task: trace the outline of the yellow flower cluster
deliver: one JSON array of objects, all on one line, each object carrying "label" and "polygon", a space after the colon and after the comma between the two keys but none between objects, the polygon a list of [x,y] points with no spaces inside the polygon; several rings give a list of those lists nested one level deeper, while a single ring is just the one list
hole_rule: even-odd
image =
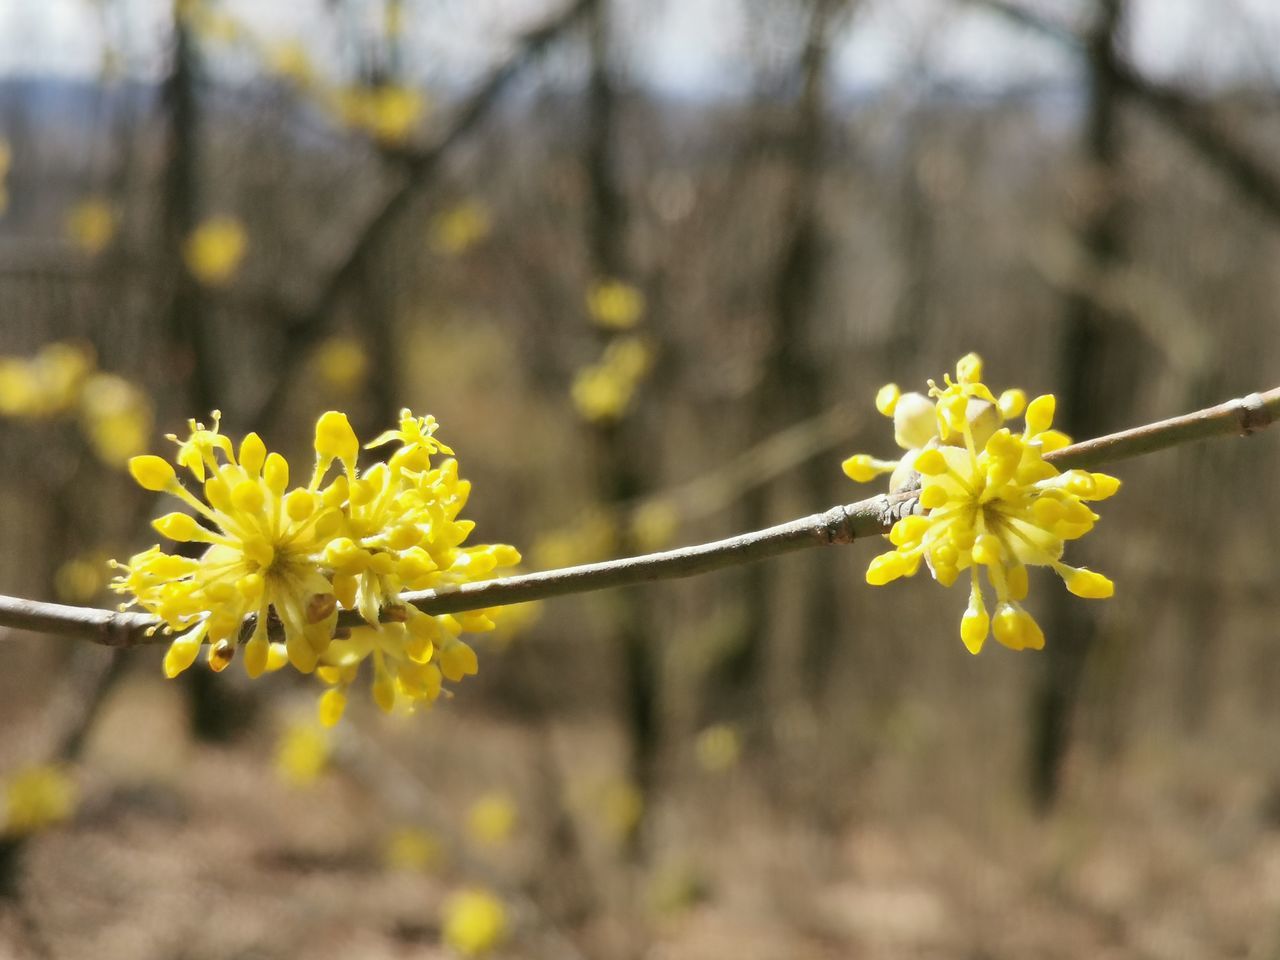
[{"label": "yellow flower cluster", "polygon": [[68,819],[75,810],[78,793],[76,786],[64,769],[51,765],[32,765],[21,770],[5,782],[4,791],[3,834],[10,836],[28,835]]},{"label": "yellow flower cluster", "polygon": [[434,216],[429,225],[428,233],[429,245],[435,253],[443,255],[460,255],[485,239],[492,230],[492,218],[487,208],[477,200],[466,200]]},{"label": "yellow flower cluster", "polygon": [[99,197],[90,197],[79,202],[68,211],[65,223],[67,234],[73,243],[90,256],[95,256],[102,252],[111,242],[115,235],[117,224],[116,217],[107,201]]},{"label": "yellow flower cluster", "polygon": [[[909,515],[896,522],[888,536],[895,548],[872,559],[865,578],[874,586],[916,573],[923,559],[938,582],[950,587],[966,569],[970,572],[970,601],[961,621],[961,638],[971,653],[978,654],[990,632],[1003,645],[1015,650],[1043,648],[1044,636],[1037,622],[1021,605],[1028,592],[1027,566],[1049,566],[1062,578],[1069,592],[1088,599],[1112,596],[1114,584],[1102,574],[1060,562],[1065,542],[1085,535],[1099,518],[1085,503],[1111,497],[1121,485],[1113,476],[1081,470],[1058,471],[1043,455],[1070,444],[1068,436],[1051,428],[1056,405],[1053,395],[1040,396],[1028,403],[1022,390],[1007,390],[997,398],[982,381],[982,361],[971,353],[958,362],[955,381],[948,374],[942,387],[929,380],[929,394],[903,393],[892,383],[881,389],[875,402],[881,413],[894,419],[896,442],[908,452],[898,461],[886,461],[859,454],[844,462],[845,473],[860,483],[891,472],[890,490],[906,489],[918,480],[924,515]],[[989,614],[978,576],[983,567],[996,598],[995,612]],[[1023,430],[1010,429],[1006,422],[1023,415]]]},{"label": "yellow flower cluster", "polygon": [[640,321],[645,309],[645,298],[643,293],[634,286],[618,280],[604,280],[593,285],[588,291],[586,300],[589,316],[595,324],[606,329],[619,330],[631,329]]},{"label": "yellow flower cluster", "polygon": [[58,341],[46,345],[32,357],[0,357],[0,416],[31,420],[43,420],[65,416],[78,418],[84,435],[97,456],[109,466],[123,467],[129,458],[145,448],[152,425],[152,407],[147,395],[122,377],[97,370],[93,352],[87,345]]},{"label": "yellow flower cluster", "polygon": [[186,265],[192,276],[201,283],[210,286],[220,286],[226,284],[238,270],[247,250],[248,240],[244,227],[238,220],[227,216],[210,217],[197,226],[187,238],[183,248],[183,254]]},{"label": "yellow flower cluster", "polygon": [[397,85],[381,85],[372,87],[353,87],[338,91],[332,95],[332,106],[338,119],[349,127],[363,130],[384,143],[399,144],[407,140],[427,113],[428,103],[423,94],[411,88]]},{"label": "yellow flower cluster", "polygon": [[331,732],[315,725],[314,719],[310,723],[301,721],[290,723],[281,736],[276,749],[275,766],[278,776],[289,785],[300,788],[310,786],[323,775],[328,767],[332,750]]},{"label": "yellow flower cluster", "polygon": [[616,420],[626,412],[634,394],[652,365],[652,351],[644,340],[636,336],[624,336],[615,340],[607,346],[600,361],[579,371],[572,384],[571,395],[576,408],[585,419],[592,422],[604,422]]},{"label": "yellow flower cluster", "polygon": [[[203,490],[199,498],[180,482],[173,465],[157,455],[132,458],[129,471],[144,489],[172,494],[189,510],[160,516],[152,525],[170,541],[208,545],[198,558],[164,553],[157,545],[132,557],[111,586],[157,617],[175,636],[163,662],[170,678],[187,669],[206,645],[209,666],[220,671],[232,661],[250,615],[255,618],[244,648],[245,671],[253,678],[289,663],[303,673],[314,673],[329,687],[319,701],[321,722],[331,726],[343,715],[348,690],[366,659],[373,663],[373,698],[384,711],[435,701],[445,680],[456,681],[477,670],[475,653],[458,635],[493,629],[492,610],[431,617],[397,599],[403,590],[439,589],[486,578],[520,561],[518,551],[507,545],[461,546],[475,524],[458,518],[470,490],[452,458],[433,466],[432,455],[453,452],[435,438],[436,421],[402,410],[399,428],[379,436],[366,447],[399,444],[388,460],[358,471],[359,440],[344,414],[332,411],[319,417],[315,433],[316,462],[306,486],[291,486],[289,464],[251,432],[236,449],[220,432],[217,412],[210,428],[193,421],[174,458]],[[357,610],[366,625],[334,636],[339,609]],[[273,624],[281,626],[283,644],[270,638]]]},{"label": "yellow flower cluster", "polygon": [[443,938],[446,944],[462,956],[473,957],[484,955],[502,943],[509,932],[505,906],[495,895],[483,888],[471,888],[456,892],[445,901],[442,911]]}]

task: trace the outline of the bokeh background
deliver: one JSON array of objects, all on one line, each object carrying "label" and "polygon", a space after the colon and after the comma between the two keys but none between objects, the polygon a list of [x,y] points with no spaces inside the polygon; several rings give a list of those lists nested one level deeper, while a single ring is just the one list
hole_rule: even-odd
[{"label": "bokeh background", "polygon": [[[342,408],[365,437],[391,425],[402,405],[436,416],[470,480],[477,540],[514,543],[535,570],[716,538],[862,498],[839,465],[853,451],[889,454],[892,439],[871,398],[886,380],[914,389],[977,349],[993,386],[1057,392],[1063,428],[1086,437],[1274,386],[1279,369],[1280,11],[1267,0],[284,0],[3,0],[0,30],[0,589],[12,595],[107,606],[105,559],[148,547],[158,505],[121,471],[123,460],[216,408],[233,437],[250,430],[305,463],[315,416]],[[158,648],[121,652],[7,631],[0,640],[0,771],[8,800],[0,863],[0,952],[13,957],[171,958],[430,957],[484,949],[502,925],[498,956],[624,958],[1272,958],[1280,955],[1280,664],[1277,652],[1277,438],[1265,435],[1161,453],[1117,468],[1126,485],[1074,558],[1112,574],[1118,595],[1101,605],[1069,598],[1052,577],[1033,578],[1030,604],[1050,639],[1044,653],[966,652],[956,634],[964,597],[921,580],[872,591],[861,579],[872,545],[822,549],[682,582],[546,602],[479,641],[482,671],[425,714],[382,717],[362,689],[332,735],[315,727],[314,685],[280,674],[249,685],[239,668],[163,681]]]}]

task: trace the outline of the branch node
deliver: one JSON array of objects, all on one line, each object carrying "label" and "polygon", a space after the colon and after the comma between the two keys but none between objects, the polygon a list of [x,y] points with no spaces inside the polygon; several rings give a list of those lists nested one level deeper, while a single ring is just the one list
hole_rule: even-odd
[{"label": "branch node", "polygon": [[1241,436],[1247,436],[1258,430],[1269,426],[1273,421],[1273,416],[1261,394],[1256,392],[1239,399],[1237,412]]}]

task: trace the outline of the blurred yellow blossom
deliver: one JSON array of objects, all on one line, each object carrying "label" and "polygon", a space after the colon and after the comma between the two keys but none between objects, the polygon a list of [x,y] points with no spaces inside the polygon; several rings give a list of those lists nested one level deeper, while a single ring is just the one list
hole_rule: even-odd
[{"label": "blurred yellow blossom", "polygon": [[399,144],[406,140],[426,114],[427,101],[421,93],[411,88],[393,85],[344,89],[336,94],[336,105],[339,117],[347,126],[365,130],[379,140],[391,144]]},{"label": "blurred yellow blossom", "polygon": [[645,341],[635,336],[621,337],[609,344],[599,362],[581,369],[575,377],[571,390],[572,399],[579,413],[588,421],[597,422],[616,420],[625,413],[637,388],[650,368],[652,361],[652,351]]},{"label": "blurred yellow blossom", "polygon": [[66,230],[72,242],[90,256],[95,256],[103,251],[111,242],[115,234],[116,220],[109,204],[101,198],[93,197],[78,202],[68,213],[66,223]]},{"label": "blurred yellow blossom", "polygon": [[74,783],[63,768],[52,765],[31,765],[20,770],[7,779],[4,786],[4,833],[8,835],[27,835],[68,819],[74,811],[77,801],[78,792]]},{"label": "blurred yellow blossom", "polygon": [[390,869],[420,872],[428,872],[438,867],[443,859],[443,848],[441,842],[433,833],[418,827],[404,826],[391,831],[384,844],[383,851],[384,862]]},{"label": "blurred yellow blossom", "polygon": [[429,240],[432,251],[442,255],[457,255],[463,253],[487,237],[492,227],[490,214],[482,204],[474,200],[466,200],[433,217],[429,226]]},{"label": "blurred yellow blossom", "polygon": [[622,843],[629,837],[639,824],[644,810],[644,801],[639,789],[629,780],[620,776],[609,776],[577,782],[572,787],[569,800],[573,808],[588,818],[611,842]]},{"label": "blurred yellow blossom", "polygon": [[[997,398],[982,381],[982,360],[974,353],[958,361],[955,380],[946,375],[943,387],[929,380],[929,396],[902,392],[892,383],[880,389],[875,402],[880,412],[894,420],[896,442],[908,452],[898,461],[882,461],[860,454],[844,462],[845,474],[860,482],[891,472],[891,489],[905,489],[918,477],[922,515],[909,515],[896,522],[888,536],[895,548],[872,559],[865,578],[874,586],[916,573],[923,560],[936,580],[950,587],[964,570],[970,571],[970,599],[959,630],[969,652],[978,654],[991,632],[1002,645],[1017,650],[1042,648],[1045,638],[1035,619],[1020,605],[1028,590],[1027,566],[1047,565],[1061,577],[1070,593],[1087,598],[1109,598],[1115,587],[1103,574],[1061,563],[1064,543],[1089,533],[1098,517],[1084,503],[1112,496],[1121,484],[1112,476],[1080,470],[1058,471],[1043,455],[1070,444],[1070,438],[1051,427],[1056,405],[1052,395],[1039,396],[1028,404],[1023,390],[1006,390]],[[978,576],[983,567],[997,598],[994,615],[988,613]],[[1014,433],[1005,423],[1023,414],[1025,428]]]},{"label": "blurred yellow blossom", "polygon": [[710,893],[709,884],[704,874],[694,863],[682,858],[666,860],[655,869],[649,877],[646,892],[650,908],[658,915],[678,915],[706,900]]},{"label": "blurred yellow blossom", "polygon": [[490,636],[490,643],[503,650],[511,641],[533,625],[541,618],[543,611],[543,601],[528,601],[521,603],[505,605],[502,609],[502,616],[497,620],[495,629]]},{"label": "blurred yellow blossom", "polygon": [[586,507],[572,525],[543,534],[535,540],[531,548],[534,565],[540,569],[551,569],[602,560],[614,553],[618,537],[617,526],[612,514],[598,507]]},{"label": "blurred yellow blossom", "polygon": [[147,394],[122,377],[106,373],[94,373],[85,380],[80,398],[81,418],[85,434],[98,458],[109,466],[124,469],[130,458],[144,452],[149,442],[153,425],[152,405]]},{"label": "blurred yellow blossom", "polygon": [[384,34],[389,39],[398,39],[404,32],[404,5],[403,0],[388,0],[384,8]]},{"label": "blurred yellow blossom", "polygon": [[315,782],[327,769],[332,749],[330,733],[312,721],[293,721],[285,729],[278,744],[275,757],[276,770],[281,779],[292,786],[305,787]]},{"label": "blurred yellow blossom", "polygon": [[316,349],[312,359],[314,372],[327,386],[340,393],[346,394],[353,393],[363,385],[368,374],[369,362],[366,350],[358,339],[350,335],[336,335],[327,339]]},{"label": "blurred yellow blossom", "polygon": [[508,925],[506,911],[502,901],[489,891],[481,888],[472,888],[456,892],[447,898],[442,909],[443,940],[451,948],[465,957],[482,956],[498,946],[506,938]]},{"label": "blurred yellow blossom", "polygon": [[741,755],[741,742],[738,732],[729,724],[715,724],[703,730],[696,738],[695,751],[699,766],[707,772],[720,773],[731,769],[737,765]]},{"label": "blurred yellow blossom", "polygon": [[606,329],[625,330],[632,328],[640,321],[645,309],[645,297],[638,288],[619,280],[604,280],[594,284],[589,290],[586,298],[588,313],[594,323]]},{"label": "blurred yellow blossom", "polygon": [[64,562],[55,573],[54,586],[58,599],[64,602],[76,604],[87,604],[104,592],[110,578],[107,553],[100,549],[79,554]]},{"label": "blurred yellow blossom", "polygon": [[65,341],[56,341],[41,348],[33,358],[0,357],[0,415],[7,416],[40,419],[64,414],[74,409],[79,399],[81,387],[93,368],[95,361],[93,351],[86,345]]},{"label": "blurred yellow blossom", "polygon": [[269,72],[298,86],[305,89],[313,86],[317,80],[316,70],[307,49],[298,41],[290,40],[273,44],[267,47],[265,53],[265,63]]},{"label": "blurred yellow blossom", "polygon": [[510,837],[514,829],[518,814],[516,806],[510,795],[504,792],[496,791],[485,794],[472,804],[467,814],[467,833],[475,843],[487,846],[498,846],[504,844]]},{"label": "blurred yellow blossom", "polygon": [[679,512],[674,502],[668,499],[653,498],[640,505],[631,515],[631,535],[637,549],[643,552],[649,552],[663,549],[671,544],[679,528]]},{"label": "blurred yellow blossom", "polygon": [[212,286],[224,284],[236,273],[247,250],[247,235],[240,221],[230,217],[218,216],[204,221],[188,237],[183,250],[185,262],[192,275],[202,283]]}]

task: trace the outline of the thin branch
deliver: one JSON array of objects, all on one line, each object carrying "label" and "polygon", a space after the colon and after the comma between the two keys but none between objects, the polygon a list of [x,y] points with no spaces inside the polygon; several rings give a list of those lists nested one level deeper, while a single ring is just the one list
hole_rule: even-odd
[{"label": "thin branch", "polygon": [[[713,542],[639,556],[465,584],[454,588],[401,594],[401,601],[432,615],[468,611],[661,580],[686,577],[753,562],[810,547],[848,543],[886,533],[895,521],[919,507],[912,491],[874,497],[756,531]],[[1046,456],[1058,469],[1091,468],[1216,436],[1247,435],[1271,425],[1280,415],[1280,386],[1198,411],[1071,445]],[[0,595],[0,626],[80,638],[115,648],[169,642],[156,619],[146,614],[76,607]],[[356,611],[341,611],[338,626],[348,628],[363,624]],[[12,631],[0,632],[0,640],[11,638]]]}]

